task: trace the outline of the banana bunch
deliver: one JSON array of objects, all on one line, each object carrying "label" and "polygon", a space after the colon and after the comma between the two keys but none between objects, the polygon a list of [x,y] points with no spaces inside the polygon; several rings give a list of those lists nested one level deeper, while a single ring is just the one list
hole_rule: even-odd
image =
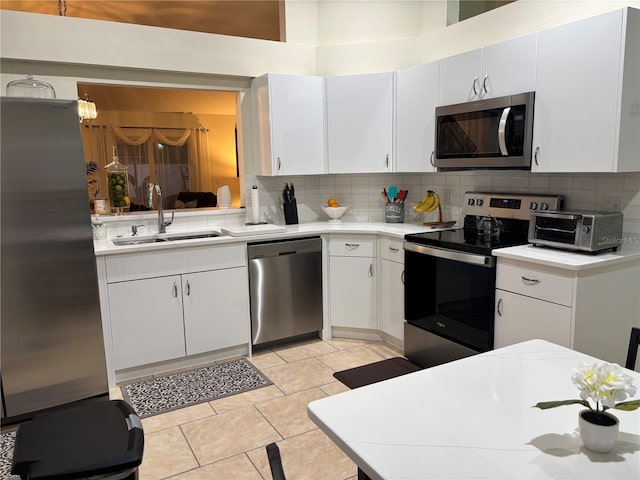
[{"label": "banana bunch", "polygon": [[432,190],[428,190],[426,194],[422,199],[421,202],[412,206],[413,210],[420,213],[428,212],[432,212],[439,208],[440,202],[440,198],[438,194]]}]

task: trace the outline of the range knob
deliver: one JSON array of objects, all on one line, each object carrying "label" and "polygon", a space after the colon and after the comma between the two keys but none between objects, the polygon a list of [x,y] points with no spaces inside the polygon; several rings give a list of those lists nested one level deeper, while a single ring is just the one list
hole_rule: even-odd
[{"label": "range knob", "polygon": [[540,209],[543,210],[548,210],[549,207],[548,204],[543,202],[542,204],[541,202]]},{"label": "range knob", "polygon": [[591,228],[590,226],[584,225],[583,225],[581,229],[581,230],[583,234],[588,234],[590,232]]},{"label": "range knob", "polygon": [[468,201],[468,205],[471,206],[475,204],[475,200],[473,198],[469,198]]},{"label": "range knob", "polygon": [[476,201],[476,205],[478,206],[482,206],[483,204],[483,199],[479,198]]},{"label": "range knob", "polygon": [[530,207],[529,205],[530,210],[536,210],[538,207],[538,203],[536,202],[530,202]]}]

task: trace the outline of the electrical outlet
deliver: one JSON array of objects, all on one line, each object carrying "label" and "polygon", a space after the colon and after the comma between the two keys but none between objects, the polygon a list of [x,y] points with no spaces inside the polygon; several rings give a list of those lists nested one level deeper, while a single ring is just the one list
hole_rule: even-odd
[{"label": "electrical outlet", "polygon": [[608,194],[603,196],[602,201],[603,204],[602,209],[608,212],[618,212],[622,210],[621,206],[622,202],[622,195]]}]

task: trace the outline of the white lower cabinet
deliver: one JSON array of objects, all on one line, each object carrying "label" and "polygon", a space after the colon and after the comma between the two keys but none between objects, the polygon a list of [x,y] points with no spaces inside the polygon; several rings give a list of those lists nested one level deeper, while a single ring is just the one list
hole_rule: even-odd
[{"label": "white lower cabinet", "polygon": [[376,266],[376,240],[374,236],[356,236],[350,237],[332,236],[329,241],[329,284],[330,318],[332,327],[339,327],[369,329],[378,329],[377,325]]},{"label": "white lower cabinet", "polygon": [[381,259],[381,328],[383,332],[389,335],[401,343],[403,343],[404,333],[404,292],[402,280],[404,269],[403,264],[384,259]]},{"label": "white lower cabinet", "polygon": [[379,326],[383,333],[391,337],[386,339],[398,346],[402,346],[404,341],[404,253],[402,240],[380,237],[378,241],[380,261],[380,303]]},{"label": "white lower cabinet", "polygon": [[567,347],[571,347],[571,308],[542,300],[497,289],[496,294],[496,306],[495,325],[494,348],[498,348],[532,339],[541,339]]},{"label": "white lower cabinet", "polygon": [[[542,265],[536,262],[506,258],[498,256],[496,282],[494,347],[498,348],[531,339],[543,339],[613,363],[624,366],[631,328],[640,326],[640,298],[638,294],[640,283],[640,259],[600,266],[596,266],[574,270],[557,266]],[[563,252],[559,257],[570,255]]]},{"label": "white lower cabinet", "polygon": [[[250,339],[248,278],[244,245],[202,248],[185,251],[146,252],[112,257],[106,261],[108,298],[114,367],[117,371],[248,344]],[[203,267],[211,270],[200,271]]]},{"label": "white lower cabinet", "polygon": [[245,286],[248,281],[247,268],[243,267],[183,275],[183,305],[186,354],[191,355],[202,353],[242,344],[248,342],[248,325],[246,313],[249,308],[247,292]]},{"label": "white lower cabinet", "polygon": [[181,357],[185,355],[184,331],[182,311],[182,292],[180,275],[108,284],[114,360],[114,367],[118,370]]},{"label": "white lower cabinet", "polygon": [[572,348],[572,313],[574,282],[573,272],[566,270],[539,265],[514,262],[503,259],[498,259],[496,278],[495,321],[494,348],[498,348],[531,339],[543,339],[567,347]]}]

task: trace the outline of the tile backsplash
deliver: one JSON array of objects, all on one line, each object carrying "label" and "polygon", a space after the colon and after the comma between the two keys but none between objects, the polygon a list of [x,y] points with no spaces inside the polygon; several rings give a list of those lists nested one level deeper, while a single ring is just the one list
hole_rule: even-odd
[{"label": "tile backsplash", "polygon": [[[384,222],[384,203],[380,195],[383,187],[395,186],[410,191],[405,206],[405,223],[416,223],[436,220],[437,212],[419,215],[411,209],[411,205],[418,202],[428,189],[436,191],[442,199],[443,219],[461,222],[463,193],[467,191],[477,191],[560,194],[565,197],[564,209],[624,211],[624,232],[640,233],[640,173],[600,174],[536,174],[520,171],[471,171],[459,172],[412,174],[347,174],[267,177],[246,175],[245,179],[246,191],[250,191],[252,185],[257,185],[260,192],[260,220],[284,224],[282,205],[282,193],[285,183],[295,184],[299,223],[327,220],[321,209],[329,198],[335,198],[340,204],[349,208],[342,220],[346,222]],[[249,216],[251,203],[249,198],[246,204]]]}]

